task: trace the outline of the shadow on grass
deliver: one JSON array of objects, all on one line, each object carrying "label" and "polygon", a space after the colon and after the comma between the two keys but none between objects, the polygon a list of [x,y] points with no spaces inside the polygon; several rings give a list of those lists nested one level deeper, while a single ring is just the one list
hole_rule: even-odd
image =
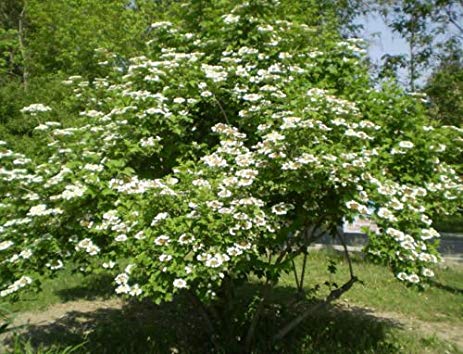
[{"label": "shadow on grass", "polygon": [[[219,350],[214,350],[207,330],[198,308],[189,303],[184,296],[178,296],[173,302],[157,306],[147,301],[126,303],[122,308],[101,308],[91,312],[85,311],[73,311],[54,321],[43,324],[30,324],[19,335],[21,339],[27,341],[34,347],[63,348],[86,342],[76,353],[135,353],[242,353],[242,344],[249,319],[245,316],[253,295],[260,290],[257,284],[247,284],[242,289],[231,311],[222,317],[222,323],[228,323],[226,328],[216,322],[216,328],[222,328],[218,335]],[[311,314],[297,329],[280,342],[272,343],[272,336],[289,320],[306,309],[311,304],[305,303],[290,307],[284,305],[293,297],[294,289],[289,287],[276,287],[274,297],[274,303],[266,307],[256,332],[255,353],[391,353],[400,352],[390,334],[392,329],[398,327],[397,323],[375,317],[363,309],[358,308],[349,310],[333,306],[326,310]]]},{"label": "shadow on grass", "polygon": [[99,274],[97,275],[93,275],[87,278],[84,278],[80,285],[62,289],[56,290],[55,293],[64,302],[83,299],[88,300],[102,299],[107,299],[114,296],[114,280],[112,276],[108,274]]},{"label": "shadow on grass", "polygon": [[436,288],[450,292],[456,294],[463,294],[463,290],[462,288],[458,288],[453,286],[444,284],[438,281],[430,279],[429,281],[430,285]]}]

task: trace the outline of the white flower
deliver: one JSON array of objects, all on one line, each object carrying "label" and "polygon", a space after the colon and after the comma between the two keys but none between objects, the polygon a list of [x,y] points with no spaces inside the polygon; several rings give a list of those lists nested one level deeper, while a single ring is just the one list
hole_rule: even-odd
[{"label": "white flower", "polygon": [[163,254],[159,256],[159,261],[164,262],[170,262],[168,261],[172,260],[172,256],[170,255]]},{"label": "white flower", "polygon": [[188,244],[194,241],[196,239],[191,235],[187,234],[183,234],[179,237],[178,242],[181,244]]},{"label": "white flower", "polygon": [[85,249],[89,247],[93,244],[91,240],[87,238],[86,238],[82,240],[77,244],[77,248],[81,248]]},{"label": "white flower", "polygon": [[192,181],[192,185],[199,187],[203,187],[210,188],[211,186],[209,182],[207,180],[203,179],[196,179]]},{"label": "white flower", "polygon": [[30,249],[26,249],[26,250],[21,251],[19,255],[21,258],[25,259],[29,259],[32,255],[33,254],[31,250]]},{"label": "white flower", "polygon": [[128,239],[127,235],[123,234],[118,235],[115,239],[115,241],[119,242],[123,242],[127,240]]},{"label": "white flower", "polygon": [[250,102],[254,102],[259,101],[262,97],[261,95],[257,94],[247,94],[243,96],[243,100],[250,101]]},{"label": "white flower", "polygon": [[206,77],[213,80],[215,82],[220,82],[224,81],[227,77],[227,72],[223,70],[225,69],[223,67],[204,64],[203,65],[202,63],[201,68],[205,74]]},{"label": "white flower", "polygon": [[98,254],[100,252],[100,248],[94,245],[92,245],[86,249],[87,253],[92,256]]},{"label": "white flower", "polygon": [[359,203],[354,200],[352,200],[347,202],[346,203],[346,207],[351,210],[357,211],[358,213],[363,214],[363,215],[368,214],[368,209],[366,206]]},{"label": "white flower", "polygon": [[431,269],[425,268],[423,268],[422,273],[425,277],[434,277],[434,273]]},{"label": "white flower", "polygon": [[222,265],[223,264],[223,260],[220,258],[216,257],[212,257],[208,259],[207,259],[205,263],[205,264],[207,267],[216,268]]},{"label": "white flower", "polygon": [[400,244],[401,247],[408,250],[412,250],[415,249],[415,244],[413,242],[406,240],[407,241],[402,241]]},{"label": "white flower", "polygon": [[32,283],[32,279],[30,277],[26,276],[22,276],[22,277],[9,286],[8,288],[3,290],[0,292],[0,296],[3,297],[8,295]]},{"label": "white flower", "polygon": [[243,167],[247,167],[255,163],[255,161],[252,156],[253,155],[249,153],[247,154],[238,155],[235,159],[236,162],[238,166]]},{"label": "white flower", "polygon": [[124,284],[128,284],[127,283],[129,279],[129,276],[125,273],[119,273],[115,278],[115,282],[120,285]]},{"label": "white flower", "polygon": [[138,296],[142,294],[142,290],[139,286],[138,284],[134,284],[131,288],[130,292],[128,293],[132,296]]},{"label": "white flower", "polygon": [[86,189],[87,188],[81,185],[67,185],[61,196],[63,199],[68,200],[72,199],[76,197],[81,197],[85,193]]},{"label": "white flower", "polygon": [[159,246],[167,245],[170,241],[170,239],[169,237],[165,235],[160,235],[162,236],[158,236],[155,240],[154,243]]},{"label": "white flower", "polygon": [[47,206],[44,204],[39,204],[39,205],[31,207],[27,215],[30,216],[36,216],[47,215]]},{"label": "white flower", "polygon": [[434,238],[440,237],[439,233],[434,229],[432,228],[428,229],[422,229],[421,232],[421,239],[424,240],[428,240]]},{"label": "white flower", "polygon": [[173,285],[174,287],[179,289],[186,288],[187,286],[187,284],[185,280],[183,279],[178,278],[173,281]]},{"label": "white flower", "polygon": [[380,208],[377,214],[378,216],[382,218],[391,221],[389,222],[393,222],[397,221],[397,219],[393,214],[393,213],[386,208]]},{"label": "white flower", "polygon": [[401,272],[397,274],[397,278],[402,281],[405,281],[407,278],[407,274],[403,272]]},{"label": "white flower", "polygon": [[140,146],[143,147],[151,147],[156,146],[157,142],[158,142],[162,139],[159,137],[155,137],[157,138],[151,137],[147,137],[149,138],[142,138],[140,141]]},{"label": "white flower", "polygon": [[170,215],[166,212],[162,212],[158,214],[157,214],[153,220],[151,224],[152,227],[161,221],[167,219],[169,216]]},{"label": "white flower", "polygon": [[0,251],[6,250],[7,249],[13,245],[15,243],[13,242],[8,240],[6,241],[0,242]]},{"label": "white flower", "polygon": [[200,93],[201,97],[202,97],[206,98],[211,97],[213,96],[212,92],[211,92],[207,90],[202,92],[201,91],[201,95]]},{"label": "white flower", "polygon": [[244,169],[236,172],[236,176],[246,179],[253,179],[258,175],[258,171],[257,170],[249,169]]},{"label": "white flower", "polygon": [[146,236],[145,236],[143,231],[140,231],[134,235],[134,238],[138,240],[142,240],[146,238]]},{"label": "white flower", "polygon": [[295,170],[299,169],[302,165],[301,163],[292,161],[288,161],[283,164],[281,168],[283,170]]},{"label": "white flower", "polygon": [[131,274],[132,269],[135,268],[136,265],[134,264],[128,264],[124,270],[125,273],[127,274]]},{"label": "white flower", "polygon": [[186,100],[184,98],[180,97],[177,97],[172,101],[177,104],[181,104],[185,102]]},{"label": "white flower", "polygon": [[226,189],[222,189],[217,193],[218,197],[223,198],[227,198],[231,196],[232,196],[232,192],[230,190]]},{"label": "white flower", "polygon": [[394,198],[390,201],[389,205],[392,209],[397,210],[402,210],[404,206],[400,201],[395,198]]},{"label": "white flower", "polygon": [[395,228],[388,228],[386,231],[386,233],[394,238],[398,241],[403,241],[405,236],[405,235],[402,231],[394,229]]},{"label": "white flower", "polygon": [[85,170],[93,172],[99,172],[103,171],[104,167],[103,165],[93,164],[89,164],[89,163],[84,166],[84,168]]},{"label": "white flower", "polygon": [[272,132],[264,136],[265,140],[273,142],[280,141],[285,139],[285,136],[275,131],[272,131]]},{"label": "white flower", "polygon": [[212,154],[210,155],[204,156],[202,159],[206,165],[207,165],[210,167],[222,167],[227,166],[227,161],[223,158],[216,154]]},{"label": "white flower", "polygon": [[428,226],[430,226],[432,223],[432,221],[427,215],[423,214],[420,216],[420,220],[425,224]]},{"label": "white flower", "polygon": [[[210,209],[216,210],[220,209],[223,205],[223,203],[217,200],[210,200],[212,201],[207,201],[206,204]],[[220,192],[219,193],[220,195]],[[231,193],[230,194],[231,196]]]},{"label": "white flower", "polygon": [[232,208],[224,207],[222,208],[221,208],[217,211],[221,214],[230,214],[235,210]]},{"label": "white flower", "polygon": [[22,113],[26,113],[34,115],[38,113],[48,112],[51,111],[51,108],[40,103],[36,104],[32,104],[23,108],[20,110]]},{"label": "white flower", "polygon": [[129,293],[131,289],[129,285],[125,283],[120,285],[115,289],[115,292],[118,294],[127,294]]},{"label": "white flower", "polygon": [[409,282],[415,284],[419,282],[420,280],[419,276],[414,273],[413,273],[409,275],[408,275],[406,279]]},{"label": "white flower", "polygon": [[279,215],[286,215],[289,210],[293,208],[294,207],[290,204],[280,203],[279,204],[272,206],[271,210],[274,214]]},{"label": "white flower", "polygon": [[62,268],[63,268],[63,262],[60,260],[56,260],[46,264],[46,266],[50,268],[52,270],[56,270]]},{"label": "white flower", "polygon": [[106,269],[110,269],[115,268],[113,267],[117,264],[113,261],[108,261],[110,262],[106,262],[102,264],[102,267]]},{"label": "white flower", "polygon": [[408,141],[402,141],[398,143],[399,147],[407,149],[410,149],[414,147],[414,144],[412,142]]},{"label": "white flower", "polygon": [[44,124],[41,124],[37,126],[33,129],[35,130],[42,131],[50,129],[48,128],[50,127]]},{"label": "white flower", "polygon": [[228,247],[227,250],[227,254],[232,257],[234,256],[238,256],[242,254],[243,252],[241,248],[235,247]]}]

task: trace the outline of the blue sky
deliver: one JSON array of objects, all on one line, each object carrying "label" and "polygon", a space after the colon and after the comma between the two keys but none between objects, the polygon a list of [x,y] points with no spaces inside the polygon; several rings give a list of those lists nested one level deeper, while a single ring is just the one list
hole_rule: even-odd
[{"label": "blue sky", "polygon": [[407,43],[398,35],[393,33],[384,22],[381,17],[370,15],[360,21],[364,26],[365,28],[362,34],[363,37],[368,39],[370,43],[369,53],[372,58],[378,59],[386,53],[392,54],[393,55],[407,53],[408,49]]},{"label": "blue sky", "polygon": [[[397,34],[392,32],[390,28],[385,23],[381,17],[376,15],[368,15],[358,20],[358,23],[364,25],[364,30],[360,33],[362,38],[366,39],[369,43],[368,52],[374,63],[378,63],[383,55],[386,54],[394,55],[407,54],[409,50],[406,41]],[[406,80],[406,72],[404,71],[399,72],[400,80],[402,81]]]}]

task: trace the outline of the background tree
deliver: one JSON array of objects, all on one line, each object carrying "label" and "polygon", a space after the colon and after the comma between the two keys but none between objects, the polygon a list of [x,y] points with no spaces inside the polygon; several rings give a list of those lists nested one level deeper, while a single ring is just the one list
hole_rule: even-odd
[{"label": "background tree", "polygon": [[439,66],[441,59],[447,57],[450,48],[461,48],[463,37],[463,29],[461,25],[463,17],[463,2],[459,0],[381,0],[369,2],[372,9],[380,13],[384,18],[388,26],[406,40],[410,49],[406,55],[396,56],[384,55],[385,70],[382,74],[394,73],[390,68],[400,67],[405,68],[408,74],[408,88],[412,91],[417,90],[417,81],[433,68]]},{"label": "background tree", "polygon": [[432,105],[430,111],[434,118],[444,124],[449,125],[462,126],[463,120],[463,60],[458,53],[442,61],[438,67],[433,72],[429,78],[424,88],[424,92],[428,95]]}]

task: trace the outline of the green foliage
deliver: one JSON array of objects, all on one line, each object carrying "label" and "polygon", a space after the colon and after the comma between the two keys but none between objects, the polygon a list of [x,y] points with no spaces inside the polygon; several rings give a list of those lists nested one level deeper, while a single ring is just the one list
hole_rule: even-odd
[{"label": "green foliage", "polygon": [[[429,267],[438,262],[437,233],[431,226],[434,214],[455,212],[461,200],[463,187],[446,150],[452,139],[461,138],[462,130],[454,127],[433,127],[418,99],[390,83],[376,89],[368,76],[363,40],[341,38],[335,10],[326,18],[319,15],[320,8],[286,2],[255,0],[235,6],[229,2],[184,2],[172,8],[176,20],[151,23],[144,53],[126,60],[110,50],[132,51],[122,39],[116,48],[83,50],[90,29],[96,30],[92,15],[72,44],[64,27],[54,30],[43,13],[34,36],[57,36],[68,50],[58,53],[50,66],[84,70],[85,76],[74,75],[63,81],[60,71],[48,84],[33,89],[32,97],[46,96],[49,101],[33,102],[20,110],[24,120],[17,129],[32,132],[37,154],[28,156],[11,151],[5,141],[0,152],[3,165],[0,180],[1,261],[1,296],[14,295],[23,287],[39,288],[38,276],[50,277],[70,263],[85,274],[98,274],[103,269],[114,277],[115,292],[127,297],[148,298],[156,303],[172,301],[175,295],[187,293],[201,303],[227,303],[229,290],[246,282],[252,275],[265,280],[271,289],[297,258],[324,232],[336,236],[342,222],[360,216],[375,221],[378,229],[369,231],[368,256],[387,264],[400,280],[410,285],[423,283],[434,274]],[[39,76],[30,82],[27,74],[51,70],[39,58],[23,68],[23,82],[29,90],[46,78]],[[32,13],[68,8],[72,16],[75,2],[29,3],[38,6]],[[248,350],[262,306],[256,305],[245,346]],[[349,289],[329,281],[333,294]],[[453,151],[462,151],[460,142],[448,148]],[[119,2],[106,12],[121,11]],[[115,37],[127,35],[112,27]],[[329,267],[333,277],[336,269],[333,264]],[[352,273],[349,287],[357,280]],[[140,11],[129,6],[122,11]],[[54,54],[54,44],[45,48]],[[49,86],[55,95],[45,95]],[[92,2],[79,2],[81,7]]]},{"label": "green foliage", "polygon": [[431,113],[435,119],[440,121],[442,124],[459,126],[463,126],[463,66],[462,59],[452,59],[442,63],[434,72],[429,79],[424,90],[429,97],[432,104]]}]

